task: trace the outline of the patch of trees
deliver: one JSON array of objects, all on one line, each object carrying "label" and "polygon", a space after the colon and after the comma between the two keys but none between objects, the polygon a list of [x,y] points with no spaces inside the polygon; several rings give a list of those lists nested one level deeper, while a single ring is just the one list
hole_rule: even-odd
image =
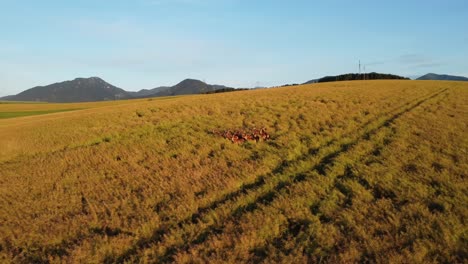
[{"label": "patch of trees", "polygon": [[279,86],[281,87],[286,87],[293,86],[297,86],[301,84],[294,83],[292,84],[287,84]]},{"label": "patch of trees", "polygon": [[360,74],[356,73],[352,73],[335,76],[328,76],[318,79],[317,82],[326,82],[341,81],[362,80],[368,80],[389,79],[394,79],[409,80],[409,78],[391,74],[387,74],[372,72],[370,73]]},{"label": "patch of trees", "polygon": [[221,89],[216,90],[212,91],[209,91],[204,94],[207,94],[220,93],[231,92],[247,90],[249,89],[243,88],[223,88]]}]

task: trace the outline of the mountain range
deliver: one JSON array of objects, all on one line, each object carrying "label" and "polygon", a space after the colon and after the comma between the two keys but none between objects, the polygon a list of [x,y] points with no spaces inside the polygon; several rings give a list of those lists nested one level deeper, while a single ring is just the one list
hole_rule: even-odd
[{"label": "mountain range", "polygon": [[193,79],[186,79],[174,86],[167,88],[155,88],[158,89],[155,94],[150,95],[151,97],[156,96],[173,96],[177,95],[198,94],[202,94],[218,90],[230,88],[231,90],[235,88],[228,87],[221,85],[213,85],[207,84],[201,81]]},{"label": "mountain range", "polygon": [[455,81],[468,81],[468,79],[467,77],[459,76],[447,75],[443,74],[443,75],[433,73],[429,73],[427,74],[422,76],[416,79],[417,80],[436,80]]},{"label": "mountain range", "polygon": [[99,101],[123,99],[141,98],[193,94],[201,94],[223,89],[235,89],[220,85],[210,85],[198,80],[191,79],[187,79],[173,86],[165,86],[152,89],[144,89],[137,92],[127,91],[112,85],[97,77],[89,78],[77,78],[73,80],[56,83],[50,85],[33,87],[18,94],[0,98],[0,100],[17,101],[30,101],[53,102],[59,103]]},{"label": "mountain range", "polygon": [[[13,101],[34,101],[64,103],[73,102],[83,102],[113,100],[155,97],[196,94],[203,94],[216,92],[236,91],[245,89],[237,89],[220,85],[211,85],[199,80],[191,79],[187,79],[173,86],[163,86],[151,89],[143,89],[139,91],[127,91],[110,84],[98,77],[92,77],[88,78],[77,78],[73,80],[56,83],[45,86],[39,86],[31,88],[15,95],[1,97],[0,100]],[[357,80],[361,80],[365,77],[366,80],[379,79],[408,79],[397,75],[376,73],[368,73],[366,74],[346,74],[335,76],[328,76],[318,79],[311,80],[303,84],[306,84],[334,81]],[[466,77],[446,75],[441,75],[429,73],[416,79],[417,80],[439,80],[462,81],[468,81]]]},{"label": "mountain range", "polygon": [[138,98],[147,96],[151,96],[159,92],[167,90],[171,88],[171,86],[162,86],[160,87],[159,87],[151,89],[143,89],[139,91],[136,92],[132,91],[128,91],[129,94],[133,97]]}]

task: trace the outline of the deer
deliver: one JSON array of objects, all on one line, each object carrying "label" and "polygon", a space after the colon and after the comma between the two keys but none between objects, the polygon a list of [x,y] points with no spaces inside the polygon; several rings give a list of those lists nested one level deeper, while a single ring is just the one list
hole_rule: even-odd
[{"label": "deer", "polygon": [[267,132],[265,126],[260,129],[254,128],[249,130],[245,129],[230,130],[218,131],[213,130],[213,134],[224,137],[234,143],[243,143],[247,141],[253,141],[255,140],[257,142],[261,140],[266,140],[270,139],[270,135]]}]

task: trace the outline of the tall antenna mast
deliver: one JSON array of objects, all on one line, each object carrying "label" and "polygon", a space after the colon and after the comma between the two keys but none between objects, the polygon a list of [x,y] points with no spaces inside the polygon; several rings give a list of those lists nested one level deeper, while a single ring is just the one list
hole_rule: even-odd
[{"label": "tall antenna mast", "polygon": [[359,59],[359,76],[361,73],[361,64]]}]

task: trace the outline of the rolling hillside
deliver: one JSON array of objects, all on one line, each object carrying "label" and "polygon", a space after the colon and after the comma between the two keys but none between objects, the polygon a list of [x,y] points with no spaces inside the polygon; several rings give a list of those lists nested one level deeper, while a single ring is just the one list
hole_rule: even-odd
[{"label": "rolling hillside", "polygon": [[422,76],[416,79],[417,80],[432,80],[451,81],[468,81],[468,78],[466,77],[461,76],[445,75],[436,74],[432,73],[428,73],[428,74]]},{"label": "rolling hillside", "polygon": [[167,90],[171,88],[170,86],[162,86],[160,87],[159,87],[151,89],[143,89],[139,91],[135,92],[128,92],[132,97],[136,98],[140,98],[150,96],[152,96],[157,93],[160,92]]},{"label": "rolling hillside", "polygon": [[190,79],[186,79],[176,85],[162,91],[158,91],[158,92],[153,94],[154,97],[165,96],[183,95],[192,94],[202,94],[210,92],[213,92],[217,90],[229,88],[225,86],[219,85],[210,85],[198,80]]},{"label": "rolling hillside", "polygon": [[71,81],[67,81],[44,86],[40,86],[32,88],[15,95],[2,97],[0,100],[9,101],[25,101],[48,102],[68,103],[75,102],[91,102],[115,100],[141,98],[195,94],[211,93],[217,90],[234,90],[234,88],[218,85],[210,85],[198,80],[191,79],[187,79],[173,86],[163,86],[151,89],[143,89],[136,92],[123,90],[112,85],[97,77],[89,78],[77,78]]},{"label": "rolling hillside", "polygon": [[303,84],[309,84],[327,82],[343,81],[362,80],[386,80],[393,79],[400,80],[409,79],[404,77],[396,75],[390,74],[379,73],[373,72],[369,72],[371,73],[361,73],[363,74],[353,73],[343,74],[335,76],[326,76],[318,79],[314,79],[306,82]]},{"label": "rolling hillside", "polygon": [[[466,175],[468,168],[467,111],[468,83],[451,82],[386,80],[337,82],[227,93],[78,104],[0,104],[0,112],[60,110],[72,107],[78,110],[0,120],[0,261],[18,263],[279,263],[463,263],[468,253],[466,245],[467,237],[468,201]],[[270,137],[236,143],[225,136],[230,131],[254,131],[263,126]]]},{"label": "rolling hillside", "polygon": [[73,80],[53,84],[45,86],[38,86],[22,92],[14,96],[9,96],[1,99],[12,101],[32,101],[55,102],[79,102],[100,101],[107,100],[126,99],[131,97],[127,92],[108,83],[97,77],[92,77],[90,78],[77,78]]}]

